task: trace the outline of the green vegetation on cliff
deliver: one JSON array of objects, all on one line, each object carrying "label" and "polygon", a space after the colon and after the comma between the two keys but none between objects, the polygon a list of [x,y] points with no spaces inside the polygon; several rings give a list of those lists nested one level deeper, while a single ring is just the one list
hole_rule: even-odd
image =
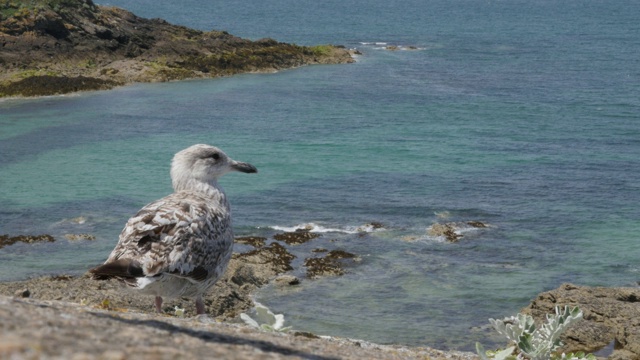
[{"label": "green vegetation on cliff", "polygon": [[39,96],[87,90],[104,89],[134,82],[150,82],[225,76],[246,72],[269,72],[311,64],[332,64],[354,62],[347,49],[330,45],[308,47],[278,42],[271,39],[252,41],[234,36],[224,31],[205,32],[170,24],[162,19],[144,19],[120,8],[97,6],[90,0],[32,0],[28,1],[0,0],[0,43],[4,44],[0,56],[0,96]]}]

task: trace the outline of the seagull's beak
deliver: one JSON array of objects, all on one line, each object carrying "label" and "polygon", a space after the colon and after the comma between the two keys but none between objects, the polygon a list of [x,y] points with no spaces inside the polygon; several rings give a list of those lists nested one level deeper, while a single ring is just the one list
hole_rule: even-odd
[{"label": "seagull's beak", "polygon": [[234,161],[231,166],[233,170],[245,173],[257,173],[258,171],[256,167],[248,163]]}]

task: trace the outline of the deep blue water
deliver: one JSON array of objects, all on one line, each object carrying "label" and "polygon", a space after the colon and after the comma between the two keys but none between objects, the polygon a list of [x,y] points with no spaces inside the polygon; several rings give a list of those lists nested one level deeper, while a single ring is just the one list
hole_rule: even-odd
[{"label": "deep blue water", "polygon": [[[488,346],[499,341],[485,327],[488,318],[513,315],[539,293],[567,282],[588,285],[635,286],[639,276],[640,188],[640,50],[640,4],[630,1],[343,1],[216,2],[112,1],[103,4],[123,7],[143,17],[156,17],[203,30],[218,29],[252,39],[267,37],[306,45],[334,43],[361,50],[356,64],[308,67],[271,74],[252,74],[220,79],[134,85],[103,92],[0,102],[0,234],[53,234],[58,242],[32,245],[18,244],[0,249],[0,281],[53,273],[82,273],[108,256],[126,219],[144,204],[171,192],[168,170],[171,155],[192,143],[213,143],[238,160],[252,162],[261,171],[256,175],[231,174],[221,180],[231,199],[237,235],[270,235],[281,229],[314,222],[318,229],[332,229],[314,242],[294,248],[298,264],[315,247],[337,248],[360,254],[361,260],[344,277],[309,281],[290,291],[266,288],[257,299],[279,313],[296,329],[373,341],[472,350],[476,340]],[[469,231],[454,245],[427,234],[433,222],[473,220],[489,223],[491,228]],[[352,230],[374,221],[384,224],[385,229],[357,236]],[[67,233],[91,233],[97,241],[67,242]],[[391,45],[419,50],[385,51]],[[83,216],[82,224],[70,220]]]}]

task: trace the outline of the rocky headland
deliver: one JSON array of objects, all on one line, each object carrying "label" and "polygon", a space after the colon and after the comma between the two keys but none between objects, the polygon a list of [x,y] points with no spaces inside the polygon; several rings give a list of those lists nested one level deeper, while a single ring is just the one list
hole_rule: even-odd
[{"label": "rocky headland", "polygon": [[279,42],[268,38],[252,41],[234,36],[224,31],[201,31],[171,24],[161,19],[145,19],[123,9],[96,5],[90,0],[37,0],[26,2],[0,0],[0,97],[53,95],[80,91],[106,89],[136,82],[156,82],[187,79],[217,77],[249,72],[270,72],[312,64],[326,64],[349,63],[354,61],[349,51],[341,46],[323,45],[309,47]]}]

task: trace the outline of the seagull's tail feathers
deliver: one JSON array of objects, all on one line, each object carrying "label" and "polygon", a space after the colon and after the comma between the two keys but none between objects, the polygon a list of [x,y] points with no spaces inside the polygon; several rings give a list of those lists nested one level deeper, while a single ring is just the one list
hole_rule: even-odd
[{"label": "seagull's tail feathers", "polygon": [[141,265],[138,261],[130,259],[118,259],[104,264],[91,269],[88,271],[92,274],[92,278],[96,280],[107,280],[113,278],[123,280],[127,283],[131,282],[135,283],[137,279],[145,276]]}]

